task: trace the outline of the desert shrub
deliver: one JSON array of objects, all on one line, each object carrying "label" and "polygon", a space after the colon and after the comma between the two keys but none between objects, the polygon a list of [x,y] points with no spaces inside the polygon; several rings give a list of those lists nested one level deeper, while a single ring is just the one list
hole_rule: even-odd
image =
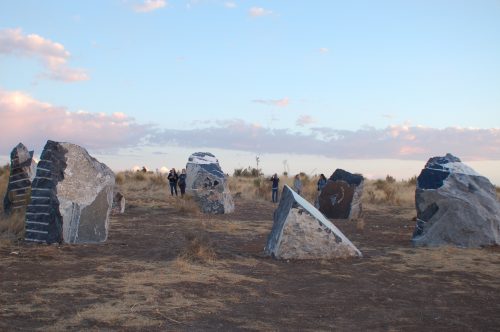
[{"label": "desert shrub", "polygon": [[0,239],[9,241],[16,240],[24,238],[25,224],[25,211],[18,211],[8,216],[1,213],[0,218]]},{"label": "desert shrub", "polygon": [[173,207],[177,213],[186,214],[200,214],[200,210],[198,205],[195,201],[193,197],[186,194],[183,198],[175,199],[173,203],[172,202]]},{"label": "desert shrub", "polygon": [[414,186],[412,187],[416,186],[417,182],[417,177],[415,174],[414,176],[410,178],[406,181],[408,186]]},{"label": "desert shrub", "polygon": [[387,175],[386,178],[386,182],[389,183],[395,183],[396,181],[396,179],[390,175]]},{"label": "desert shrub", "polygon": [[133,178],[134,176],[134,180],[139,181],[145,181],[147,177],[146,173],[145,172],[137,171],[136,173],[135,171]]},{"label": "desert shrub", "polygon": [[262,175],[263,175],[260,169],[250,167],[245,168],[241,168],[237,169],[234,170],[233,175],[235,177],[258,177]]},{"label": "desert shrub", "polygon": [[1,177],[5,174],[7,173],[8,175],[10,172],[10,168],[9,164],[7,164],[5,165],[0,167],[0,177]]},{"label": "desert shrub", "polygon": [[216,254],[212,244],[208,235],[206,232],[199,232],[195,233],[189,233],[185,234],[185,239],[187,240],[187,244],[178,257],[182,259],[190,262],[201,263],[210,263],[216,260]]},{"label": "desert shrub", "polygon": [[500,187],[496,186],[496,191],[497,197],[500,201]]},{"label": "desert shrub", "polygon": [[167,178],[166,176],[161,174],[156,174],[152,173],[147,175],[150,183],[153,185],[162,186],[166,186],[167,184]]},{"label": "desert shrub", "polygon": [[125,181],[125,174],[124,172],[120,172],[115,175],[115,183],[118,185],[120,185],[124,183]]},{"label": "desert shrub", "polygon": [[415,190],[413,186],[409,186],[406,181],[395,182],[390,182],[380,179],[378,180],[365,180],[363,199],[365,203],[377,204],[402,205],[409,206],[414,204],[414,196]]}]

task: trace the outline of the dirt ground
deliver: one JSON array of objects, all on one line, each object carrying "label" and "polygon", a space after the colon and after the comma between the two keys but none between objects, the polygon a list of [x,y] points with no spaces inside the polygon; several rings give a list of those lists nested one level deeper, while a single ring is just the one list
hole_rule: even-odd
[{"label": "dirt ground", "polygon": [[[489,331],[500,330],[500,248],[462,249],[449,247],[437,249],[413,248],[409,240],[414,226],[415,209],[392,206],[365,206],[364,223],[339,221],[334,222],[364,254],[364,258],[332,261],[278,261],[263,256],[263,249],[272,224],[273,204],[240,198],[236,202],[236,214],[220,216],[206,216],[177,211],[171,198],[164,197],[161,201],[131,204],[124,215],[112,216],[108,241],[100,245],[33,245],[21,243],[5,245],[0,248],[0,331],[27,330],[56,331],[60,330],[149,331],[264,330],[409,331]],[[188,254],[196,241],[207,253],[192,257]]]}]

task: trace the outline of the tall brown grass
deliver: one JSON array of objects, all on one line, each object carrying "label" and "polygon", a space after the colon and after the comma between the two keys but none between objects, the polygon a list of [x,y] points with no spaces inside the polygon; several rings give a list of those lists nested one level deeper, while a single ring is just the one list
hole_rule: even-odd
[{"label": "tall brown grass", "polygon": [[188,242],[181,253],[178,258],[189,262],[200,263],[211,263],[215,261],[217,257],[211,241],[209,236],[205,231],[200,229],[195,233],[189,233],[185,234],[185,238]]},{"label": "tall brown grass", "polygon": [[365,180],[363,196],[363,204],[380,204],[404,206],[410,206],[414,205],[415,199],[416,178],[414,177],[410,178],[409,180],[397,181],[392,177],[388,175],[385,180],[381,179],[375,180]]},{"label": "tall brown grass", "polygon": [[20,239],[24,237],[24,228],[25,212],[24,210],[18,211],[8,216],[4,214],[3,205],[3,200],[5,196],[7,189],[10,172],[9,169],[9,165],[6,165],[0,168],[0,208],[1,206],[0,215],[0,238],[1,242],[9,242]]}]

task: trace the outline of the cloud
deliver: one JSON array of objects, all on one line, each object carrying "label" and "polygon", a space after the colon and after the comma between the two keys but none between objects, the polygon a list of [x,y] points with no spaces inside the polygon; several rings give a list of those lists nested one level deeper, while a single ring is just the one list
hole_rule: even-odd
[{"label": "cloud", "polygon": [[144,0],[144,2],[140,4],[135,5],[134,7],[134,11],[141,13],[145,13],[154,11],[162,8],[167,6],[167,4],[166,0]]},{"label": "cloud", "polygon": [[234,2],[228,1],[229,2],[225,2],[224,6],[227,8],[236,8],[236,4]]},{"label": "cloud", "polygon": [[381,129],[368,127],[357,130],[341,130],[324,127],[312,127],[308,134],[292,132],[286,129],[271,129],[237,119],[236,120],[215,122],[209,127],[186,130],[178,130],[166,129],[152,134],[150,142],[160,145],[172,144],[183,147],[198,148],[204,147],[247,151],[257,153],[275,153],[310,154],[336,158],[361,159],[391,159],[426,160],[430,157],[444,154],[450,152],[466,160],[500,160],[500,128],[484,129],[475,129],[452,127],[441,129],[407,125],[391,126]]},{"label": "cloud", "polygon": [[296,124],[298,126],[305,126],[314,123],[315,121],[311,116],[307,115],[302,115],[297,119]]},{"label": "cloud", "polygon": [[24,35],[21,29],[5,29],[0,31],[0,54],[9,54],[27,57],[32,57],[40,59],[48,71],[42,74],[43,77],[66,82],[71,82],[87,80],[90,78],[84,69],[77,69],[68,67],[67,62],[71,56],[62,44],[44,38],[35,34]]},{"label": "cloud", "polygon": [[285,107],[289,105],[289,98],[287,97],[280,99],[258,99],[252,100],[252,102],[267,105],[272,106]]},{"label": "cloud", "polygon": [[325,47],[322,47],[319,49],[320,53],[325,54],[329,52],[329,49]]},{"label": "cloud", "polygon": [[260,17],[269,15],[273,13],[272,11],[264,9],[265,8],[259,7],[251,7],[249,11],[249,15],[253,17]]},{"label": "cloud", "polygon": [[136,145],[152,130],[151,126],[137,124],[134,119],[129,117],[125,114],[118,112],[111,114],[84,112],[86,111],[70,112],[65,108],[52,105],[35,99],[25,93],[17,91],[7,91],[0,88],[0,131],[1,135],[0,146],[0,154],[8,153],[17,143],[22,142],[30,148],[41,148],[47,139],[59,141],[67,141],[81,145],[86,148],[97,150],[103,150]]}]

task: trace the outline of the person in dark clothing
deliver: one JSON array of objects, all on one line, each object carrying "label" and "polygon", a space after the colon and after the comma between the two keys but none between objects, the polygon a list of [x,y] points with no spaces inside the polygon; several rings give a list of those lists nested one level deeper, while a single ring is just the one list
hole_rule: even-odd
[{"label": "person in dark clothing", "polygon": [[271,177],[270,181],[272,181],[272,202],[277,202],[278,200],[278,195],[279,179],[276,173]]},{"label": "person in dark clothing", "polygon": [[319,179],[317,183],[317,190],[321,192],[321,191],[325,186],[327,182],[327,180],[325,176],[323,175],[325,174],[321,174]]},{"label": "person in dark clothing", "polygon": [[178,195],[177,188],[178,176],[175,170],[175,168],[172,168],[169,173],[167,177],[167,178],[169,181],[171,193],[172,197],[174,194],[174,190],[176,196]]},{"label": "person in dark clothing", "polygon": [[182,169],[182,171],[180,175],[179,174],[178,185],[179,187],[181,192],[181,196],[183,197],[185,193],[186,185],[186,179],[187,175],[186,174],[186,170],[184,169]]}]

